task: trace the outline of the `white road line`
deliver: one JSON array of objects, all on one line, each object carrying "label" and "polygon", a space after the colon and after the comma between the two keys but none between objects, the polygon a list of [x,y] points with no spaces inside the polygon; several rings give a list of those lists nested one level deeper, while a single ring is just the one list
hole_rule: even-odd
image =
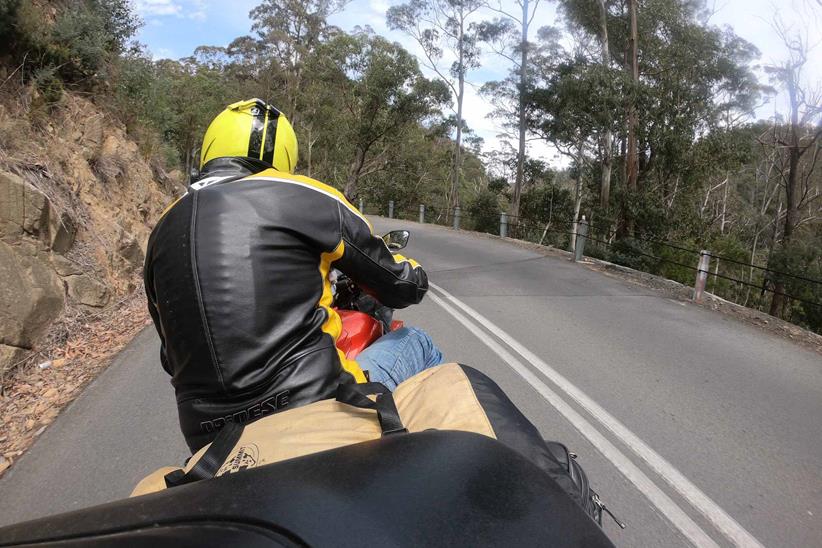
[{"label": "white road line", "polygon": [[[437,285],[430,282],[430,287],[463,311],[519,354],[589,413],[645,462],[737,547],[765,548],[762,544],[672,465],[620,422],[549,365],[481,314]],[[519,362],[472,324],[468,324],[468,319],[451,308],[439,297],[431,295],[434,300],[492,349],[541,393],[624,474],[656,505],[670,518],[669,510],[661,507],[645,488],[632,479],[622,463],[618,463],[574,421],[578,418],[584,421],[579,415],[573,419],[545,395],[533,381],[541,382]],[[691,536],[691,525],[704,534],[673,502],[668,499],[682,515],[670,521],[698,546],[703,546],[702,540]],[[495,346],[507,355],[500,354]],[[592,430],[592,426],[586,422],[586,426]],[[637,469],[632,474],[642,472]],[[611,446],[623,458],[616,448]],[[557,399],[556,393],[550,392]],[[651,481],[643,474],[645,480]],[[682,521],[683,516],[688,522]]]},{"label": "white road line", "polygon": [[429,292],[429,297],[461,323],[518,373],[586,438],[644,495],[660,510],[685,537],[698,547],[718,547],[718,544],[645,474],[616,447],[609,441],[592,425],[516,358],[495,341],[488,339],[486,334],[478,327],[435,294]]}]

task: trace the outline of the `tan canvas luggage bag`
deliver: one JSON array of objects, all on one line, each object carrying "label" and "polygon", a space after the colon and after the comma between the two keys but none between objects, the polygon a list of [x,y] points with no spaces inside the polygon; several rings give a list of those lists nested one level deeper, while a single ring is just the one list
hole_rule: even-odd
[{"label": "tan canvas luggage bag", "polygon": [[490,437],[514,450],[540,468],[594,519],[600,521],[603,507],[574,456],[560,443],[546,441],[538,430],[519,410],[494,381],[476,369],[460,364],[445,364],[422,372],[399,385],[393,394],[379,383],[343,384],[338,387],[337,400],[325,400],[265,417],[245,425],[226,423],[213,442],[195,453],[184,468],[165,467],[146,477],[134,489],[132,496],[147,494],[171,487],[363,442],[368,442],[387,435],[413,435],[428,429],[467,431]]},{"label": "tan canvas luggage bag", "polygon": [[[238,439],[217,472],[217,476],[305,455],[380,438],[383,432],[374,410],[360,408],[334,400],[324,400],[265,417],[244,426]],[[495,433],[463,367],[457,364],[446,364],[424,371],[400,384],[392,394],[402,423],[409,433],[430,429],[473,431],[496,439]],[[184,475],[193,469],[213,444],[209,444],[195,453],[184,468],[164,467],[144,478],[133,490],[132,497],[167,489],[166,475],[180,469]]]}]

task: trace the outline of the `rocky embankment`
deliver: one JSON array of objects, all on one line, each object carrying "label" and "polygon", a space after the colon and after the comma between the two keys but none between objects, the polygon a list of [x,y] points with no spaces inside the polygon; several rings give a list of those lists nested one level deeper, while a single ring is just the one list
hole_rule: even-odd
[{"label": "rocky embankment", "polygon": [[57,107],[32,115],[25,96],[0,102],[0,281],[0,379],[7,378],[13,370],[38,360],[37,351],[72,334],[54,332],[58,325],[65,329],[64,317],[100,311],[134,291],[138,284],[145,246],[150,230],[164,208],[182,191],[179,173],[166,174],[158,164],[147,161],[144,153],[127,134],[122,124],[86,99],[66,94]]}]

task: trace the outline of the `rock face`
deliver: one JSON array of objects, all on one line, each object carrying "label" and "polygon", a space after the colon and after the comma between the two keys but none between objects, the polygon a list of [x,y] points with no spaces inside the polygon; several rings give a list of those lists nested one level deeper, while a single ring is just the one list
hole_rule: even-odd
[{"label": "rock face", "polygon": [[29,125],[24,104],[0,104],[0,129],[13,127],[15,139],[0,139],[0,158],[0,379],[10,366],[19,362],[67,309],[88,310],[104,307],[116,297],[134,289],[150,231],[163,209],[182,191],[182,186],[158,165],[150,164],[112,115],[104,113],[85,99],[65,94],[59,111],[39,129]]},{"label": "rock face", "polygon": [[9,241],[15,241],[24,236],[41,237],[44,230],[48,230],[49,201],[45,194],[18,176],[8,172],[0,171],[0,238]]},{"label": "rock face", "polygon": [[57,274],[43,258],[47,252],[42,242],[49,239],[49,221],[50,203],[45,194],[20,177],[11,173],[0,171],[0,281],[0,346],[0,374],[9,364],[18,362],[25,349],[30,349],[54,319],[62,313],[65,301],[63,287]]},{"label": "rock face", "polygon": [[93,307],[100,307],[104,306],[108,303],[110,294],[106,285],[86,275],[74,275],[66,278],[66,284],[68,296],[75,301],[80,304]]},{"label": "rock face", "polygon": [[37,249],[23,244],[11,245],[0,241],[0,286],[0,344],[22,348],[32,348],[37,338],[43,334],[50,324],[63,310],[65,301],[63,287],[58,276],[48,263],[44,262]]},{"label": "rock face", "polygon": [[13,366],[21,361],[27,354],[29,350],[18,347],[0,344],[0,363],[7,364],[6,368],[9,369]]},{"label": "rock face", "polygon": [[61,214],[52,216],[50,224],[50,245],[52,250],[58,253],[65,253],[71,248],[75,240],[77,228],[75,220],[66,212],[62,212]]}]

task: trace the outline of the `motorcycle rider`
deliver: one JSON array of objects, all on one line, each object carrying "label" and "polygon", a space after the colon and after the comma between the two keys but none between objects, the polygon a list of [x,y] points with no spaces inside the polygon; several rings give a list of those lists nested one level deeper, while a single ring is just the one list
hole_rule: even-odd
[{"label": "motorcycle rider", "polygon": [[357,362],[349,360],[334,345],[341,331],[341,320],[333,309],[329,270],[336,267],[386,306],[399,309],[420,302],[428,289],[427,275],[417,261],[392,254],[367,220],[336,188],[294,173],[298,155],[297,137],[284,114],[257,98],[231,104],[208,126],[202,146],[199,176],[186,194],[166,210],[151,234],[147,248],[144,275],[149,310],[161,340],[161,365],[172,377],[182,432],[193,452],[212,440],[226,421],[245,422],[279,411],[334,396],[339,383],[378,381],[392,389],[406,378],[442,362],[442,356],[427,334],[418,329],[404,328],[387,334],[358,356]]}]

